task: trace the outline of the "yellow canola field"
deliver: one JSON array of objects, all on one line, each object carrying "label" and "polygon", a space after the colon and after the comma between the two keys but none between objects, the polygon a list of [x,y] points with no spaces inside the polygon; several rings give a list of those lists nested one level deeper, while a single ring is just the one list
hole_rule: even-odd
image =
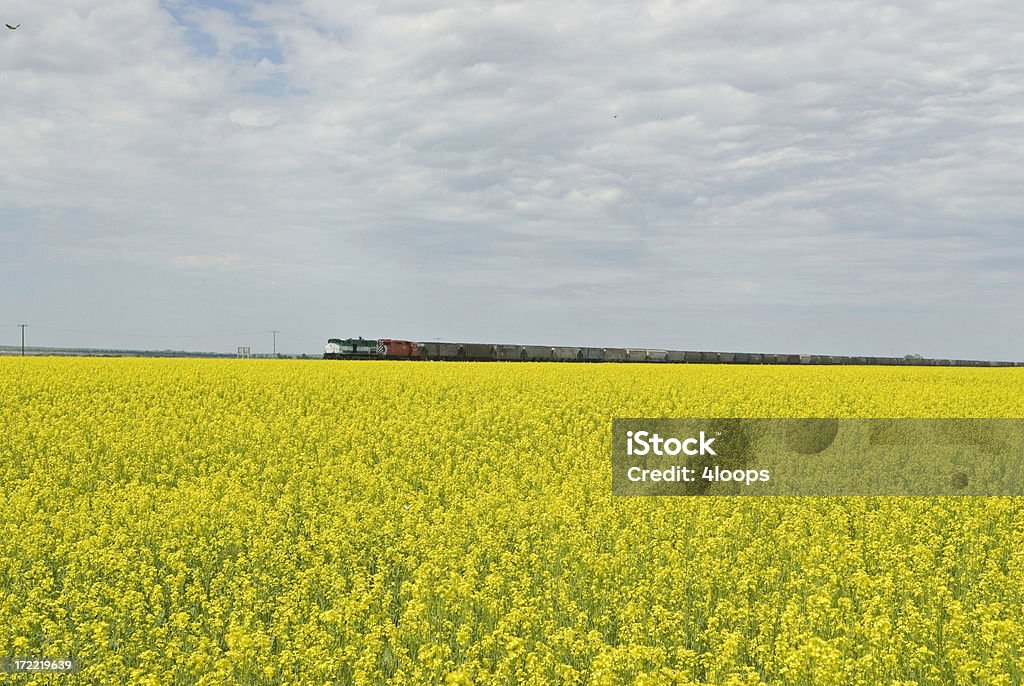
[{"label": "yellow canola field", "polygon": [[905,684],[1020,684],[1024,679],[1024,520],[1021,498],[614,498],[609,484],[612,417],[720,416],[1024,417],[1024,370],[833,367],[0,358],[0,656],[77,657],[78,676],[0,676],[10,683],[125,684]]}]

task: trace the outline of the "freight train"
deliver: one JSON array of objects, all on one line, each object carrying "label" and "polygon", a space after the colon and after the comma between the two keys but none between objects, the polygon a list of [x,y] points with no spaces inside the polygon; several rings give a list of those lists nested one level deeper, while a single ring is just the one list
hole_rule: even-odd
[{"label": "freight train", "polygon": [[329,339],[325,349],[324,359],[367,359],[452,361],[597,362],[738,364],[839,365],[955,366],[976,367],[1024,367],[1024,362],[920,358],[916,356],[896,357],[833,356],[821,355],[687,351],[641,348],[587,347],[468,343],[424,342],[390,339],[360,339]]}]

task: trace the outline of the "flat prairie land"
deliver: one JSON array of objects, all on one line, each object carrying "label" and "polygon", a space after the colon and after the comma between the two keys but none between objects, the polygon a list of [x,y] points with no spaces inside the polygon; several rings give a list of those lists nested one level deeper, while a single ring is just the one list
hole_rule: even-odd
[{"label": "flat prairie land", "polygon": [[3,358],[0,369],[0,656],[78,659],[77,677],[10,675],[11,683],[168,684],[906,684],[1019,684],[1024,677],[1024,498],[618,498],[611,495],[609,455],[613,417],[1024,417],[1024,369],[288,361],[250,360]]}]

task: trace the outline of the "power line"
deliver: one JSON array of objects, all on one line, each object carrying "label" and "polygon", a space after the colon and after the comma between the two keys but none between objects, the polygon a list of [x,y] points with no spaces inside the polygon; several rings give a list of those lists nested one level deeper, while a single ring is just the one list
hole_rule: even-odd
[{"label": "power line", "polygon": [[[154,334],[91,330],[51,326],[47,325],[31,324],[33,328],[46,332],[52,332],[98,336],[106,338],[132,338],[140,340],[140,344],[145,345],[141,341],[148,339],[154,341],[193,340],[234,338],[250,336],[260,336],[270,332],[273,337],[273,356],[277,355],[276,346],[277,338],[279,334],[296,343],[305,340],[323,340],[325,334],[307,335],[295,332],[283,331],[278,329],[228,333],[188,334]],[[24,350],[25,329],[29,324],[0,324],[0,328],[7,328],[22,327],[22,346]]]},{"label": "power line", "polygon": [[[274,333],[289,337],[298,338],[320,339],[324,337],[324,333],[310,334],[298,333],[293,331],[273,330],[265,330],[229,333],[191,334],[159,334],[127,333],[112,331],[103,331],[74,329],[35,324],[30,324],[35,328],[50,331],[69,333],[77,333],[94,335],[149,338],[203,338],[226,337],[257,335],[268,333]],[[21,326],[20,324],[0,324],[4,328],[13,328]]]},{"label": "power line", "polygon": [[32,325],[36,328],[51,331],[66,333],[73,333],[120,337],[157,338],[173,339],[186,338],[196,339],[201,338],[234,337],[266,334],[268,330],[232,333],[210,334],[155,334],[123,333],[108,331],[96,331],[64,328],[39,325]]}]

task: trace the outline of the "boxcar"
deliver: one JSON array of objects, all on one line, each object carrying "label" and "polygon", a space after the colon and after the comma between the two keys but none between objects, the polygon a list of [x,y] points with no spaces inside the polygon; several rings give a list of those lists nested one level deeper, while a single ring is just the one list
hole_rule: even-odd
[{"label": "boxcar", "polygon": [[626,350],[622,348],[603,348],[604,360],[608,362],[621,362],[626,361]]},{"label": "boxcar", "polygon": [[460,344],[454,343],[430,342],[426,342],[420,344],[421,355],[427,359],[443,360],[446,359],[458,359],[464,356],[464,349]]},{"label": "boxcar", "polygon": [[546,346],[528,345],[523,347],[526,356],[524,359],[531,361],[549,361],[553,360],[552,348]]},{"label": "boxcar", "polygon": [[630,362],[644,362],[647,358],[647,349],[633,349],[627,348],[625,350],[626,360]]},{"label": "boxcar", "polygon": [[520,361],[526,359],[526,353],[523,345],[514,345],[500,344],[493,346],[493,351],[494,359],[501,360]]},{"label": "boxcar", "polygon": [[582,353],[581,349],[577,347],[560,346],[556,346],[551,349],[553,359],[557,361],[576,361],[582,359]]},{"label": "boxcar", "polygon": [[461,346],[462,350],[461,355],[464,359],[478,361],[491,361],[495,359],[494,352],[492,344],[472,343],[466,343]]}]

